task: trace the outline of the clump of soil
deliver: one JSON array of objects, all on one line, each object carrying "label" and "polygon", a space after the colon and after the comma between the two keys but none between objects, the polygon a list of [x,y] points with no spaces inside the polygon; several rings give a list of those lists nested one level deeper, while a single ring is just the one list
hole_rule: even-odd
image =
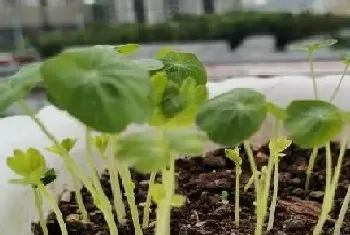
[{"label": "clump of soil", "polygon": [[[235,174],[233,162],[225,158],[223,149],[220,149],[207,153],[205,158],[200,157],[181,159],[176,162],[176,169],[178,173],[177,182],[177,191],[188,198],[186,205],[181,208],[173,209],[171,219],[171,235],[243,235],[254,234],[255,215],[254,208],[254,192],[253,188],[244,193],[243,188],[248,181],[251,175],[247,156],[243,156],[243,172],[241,176],[240,197],[240,227],[236,228],[234,224],[234,190]],[[280,162],[278,202],[275,215],[275,227],[265,235],[301,235],[312,234],[322,204],[325,179],[325,151],[321,148],[313,173],[309,192],[305,192],[304,188],[305,180],[305,174],[311,150],[303,150],[294,145],[284,152],[288,154]],[[93,205],[92,198],[86,190],[82,189],[85,204],[90,216],[91,222],[85,225],[81,222],[77,213],[77,207],[73,193],[69,202],[63,201],[59,203],[67,224],[69,235],[109,235],[107,226],[100,211]],[[329,235],[333,234],[333,227],[349,185],[350,173],[350,151],[347,151],[344,160],[338,189],[336,195],[334,206],[331,216],[324,226],[324,234]],[[141,204],[146,200],[148,185],[148,176],[133,172],[133,178],[136,185],[135,193],[137,202]],[[268,150],[266,146],[254,151],[259,167],[267,164],[268,156]],[[52,214],[47,223],[50,235],[61,235],[58,223]],[[119,235],[134,235],[132,223],[129,221],[119,227]],[[108,174],[103,174],[101,180],[106,194],[110,197],[112,196]],[[350,235],[350,211],[345,219],[341,234]],[[336,164],[339,150],[338,145],[332,144],[333,163]],[[227,191],[229,195],[229,205],[222,204],[221,197],[222,191]],[[34,235],[41,235],[39,224],[33,224]],[[150,228],[143,232],[147,235],[154,235],[154,228]],[[152,206],[151,222],[155,220],[154,205]],[[143,207],[139,205],[140,214],[141,216]]]}]

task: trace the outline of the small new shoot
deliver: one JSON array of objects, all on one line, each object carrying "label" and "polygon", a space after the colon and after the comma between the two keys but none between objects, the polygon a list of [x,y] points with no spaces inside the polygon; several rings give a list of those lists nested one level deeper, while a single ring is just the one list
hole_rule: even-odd
[{"label": "small new shoot", "polygon": [[235,186],[235,224],[238,229],[239,226],[239,213],[240,209],[239,202],[239,195],[240,177],[242,170],[241,171],[242,159],[239,153],[239,148],[237,147],[234,149],[225,149],[225,151],[226,157],[230,159],[234,162],[235,166],[236,175]]},{"label": "small new shoot", "polygon": [[17,184],[25,186],[29,186],[33,189],[35,200],[35,204],[39,215],[40,225],[43,231],[44,235],[48,235],[48,228],[47,230],[44,214],[42,208],[42,202],[43,196],[48,203],[55,214],[59,225],[61,230],[62,235],[68,235],[67,229],[61,212],[59,208],[54,195],[46,186],[54,181],[56,177],[55,173],[53,169],[48,169],[46,165],[45,160],[43,156],[38,150],[33,148],[29,148],[25,152],[21,150],[15,149],[12,156],[7,158],[7,166],[14,172],[23,178],[17,179],[11,179],[9,182],[13,184]]},{"label": "small new shoot", "polygon": [[[75,195],[79,211],[81,212],[83,221],[85,223],[89,221],[88,214],[84,204],[82,195],[80,191],[79,182],[77,178],[72,175],[71,174],[72,181],[74,185],[75,191]],[[74,147],[76,143],[77,139],[66,138],[61,141],[60,146],[55,145],[49,146],[51,147],[46,148],[46,150],[59,156],[62,157],[63,153],[61,148],[62,148],[69,153]]]},{"label": "small new shoot", "polygon": [[273,190],[273,196],[272,201],[270,206],[270,210],[268,224],[267,229],[268,231],[272,229],[274,224],[274,219],[275,209],[277,204],[278,186],[278,174],[279,162],[280,158],[285,156],[285,154],[281,153],[291,145],[292,141],[283,136],[279,136],[281,137],[276,137],[272,139],[269,143],[270,157],[273,158],[274,163]]}]

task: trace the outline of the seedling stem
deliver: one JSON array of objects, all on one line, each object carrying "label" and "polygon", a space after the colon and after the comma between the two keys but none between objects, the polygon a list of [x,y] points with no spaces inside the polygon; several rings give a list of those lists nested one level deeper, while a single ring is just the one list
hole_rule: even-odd
[{"label": "seedling stem", "polygon": [[147,197],[146,202],[146,204],[144,208],[143,217],[143,223],[142,227],[145,229],[147,229],[149,226],[149,218],[150,208],[152,200],[151,190],[153,185],[155,181],[156,176],[156,172],[155,171],[150,174],[149,185]]},{"label": "seedling stem", "polygon": [[35,203],[39,217],[39,222],[43,232],[43,235],[48,235],[48,229],[46,225],[45,218],[43,211],[42,204],[42,196],[39,191],[39,190],[34,187],[33,186],[33,191],[35,199]]}]

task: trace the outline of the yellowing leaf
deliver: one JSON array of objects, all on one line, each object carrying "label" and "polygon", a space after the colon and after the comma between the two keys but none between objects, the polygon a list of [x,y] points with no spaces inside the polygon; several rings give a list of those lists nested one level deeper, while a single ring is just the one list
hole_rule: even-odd
[{"label": "yellowing leaf", "polygon": [[281,153],[281,152],[288,148],[291,145],[292,141],[288,139],[284,136],[279,136],[271,139],[269,143],[269,147],[271,156],[276,157],[280,156],[281,157],[285,156],[286,155]]},{"label": "yellowing leaf", "polygon": [[225,149],[225,151],[226,157],[230,159],[235,162],[235,164],[240,166],[242,163],[242,159],[241,159],[239,151],[239,147],[237,147],[233,149]]},{"label": "yellowing leaf", "polygon": [[102,155],[106,150],[110,139],[110,136],[106,134],[101,134],[101,135],[94,137],[92,141],[93,144]]},{"label": "yellowing leaf", "polygon": [[14,152],[13,156],[7,158],[7,166],[14,172],[19,175],[25,177],[22,179],[18,179],[12,180],[10,181],[14,183],[29,184],[35,184],[39,182],[41,178],[45,173],[46,169],[45,160],[44,158],[38,150],[33,148],[29,148],[26,152],[16,149]]}]

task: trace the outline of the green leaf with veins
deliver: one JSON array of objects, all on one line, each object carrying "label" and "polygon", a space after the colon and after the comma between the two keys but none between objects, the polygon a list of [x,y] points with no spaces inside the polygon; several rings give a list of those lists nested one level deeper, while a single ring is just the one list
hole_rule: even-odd
[{"label": "green leaf with veins", "polygon": [[23,67],[15,74],[5,79],[0,84],[0,112],[4,111],[12,104],[17,101],[26,97],[36,85],[38,85],[40,81],[40,72],[39,74],[41,63],[35,63]]},{"label": "green leaf with veins", "polygon": [[335,39],[329,39],[327,40],[321,40],[309,43],[300,43],[292,45],[291,48],[293,50],[302,51],[306,51],[310,52],[324,48],[329,47],[337,43],[339,41]]},{"label": "green leaf with veins", "polygon": [[161,70],[164,66],[164,65],[160,60],[152,59],[137,59],[139,60],[134,60],[132,61],[138,65],[138,66],[148,70],[150,71],[154,71]]},{"label": "green leaf with veins", "polygon": [[164,169],[167,165],[169,161],[169,156],[166,151],[166,147],[163,140],[159,134],[155,132],[151,131],[146,131],[142,132],[137,132],[123,135],[119,138],[118,145],[118,150],[116,156],[120,162],[124,162],[131,166],[135,167],[136,170],[140,172],[147,173]]},{"label": "green leaf with veins", "polygon": [[157,59],[160,59],[167,55],[168,53],[173,52],[175,52],[173,51],[175,50],[170,47],[165,47],[161,48],[161,49],[157,51],[156,56]]},{"label": "green leaf with veins", "polygon": [[49,60],[44,63],[41,69],[41,74],[47,88],[47,91],[57,105],[82,122],[86,125],[100,132],[120,132],[124,130],[129,123],[142,123],[148,119],[153,109],[151,100],[152,96],[152,86],[147,69],[138,66],[133,62],[117,54],[114,49],[107,47],[92,47],[71,51],[66,51]]},{"label": "green leaf with veins", "polygon": [[289,134],[294,142],[304,148],[321,147],[334,138],[341,132],[343,125],[343,117],[341,111],[337,107],[330,103],[318,100],[300,100],[294,101],[287,107],[287,117],[284,121],[284,125]]},{"label": "green leaf with veins", "polygon": [[17,179],[11,180],[11,183],[28,184],[38,184],[40,181],[42,176],[45,174],[46,170],[45,160],[41,153],[37,149],[29,148],[26,152],[17,149],[13,151],[13,156],[7,158],[6,162],[8,167],[15,173],[23,177],[22,179]]},{"label": "green leaf with veins", "polygon": [[138,50],[140,46],[137,44],[127,44],[123,45],[119,45],[115,47],[118,53],[125,55],[128,55],[134,53]]},{"label": "green leaf with veins", "polygon": [[160,59],[164,65],[164,69],[167,75],[168,79],[181,86],[182,82],[189,77],[191,77],[196,80],[197,84],[201,85],[206,84],[207,80],[207,75],[206,70],[204,66],[194,54],[190,53],[174,52],[174,51],[168,53]]},{"label": "green leaf with veins", "polygon": [[264,95],[248,88],[237,88],[230,92],[225,93],[207,101],[201,108],[196,118],[197,126],[206,133],[211,140],[219,144],[226,146],[235,146],[243,141],[248,139],[257,131],[258,131],[261,125],[266,118],[267,112],[267,107],[266,100]]}]

